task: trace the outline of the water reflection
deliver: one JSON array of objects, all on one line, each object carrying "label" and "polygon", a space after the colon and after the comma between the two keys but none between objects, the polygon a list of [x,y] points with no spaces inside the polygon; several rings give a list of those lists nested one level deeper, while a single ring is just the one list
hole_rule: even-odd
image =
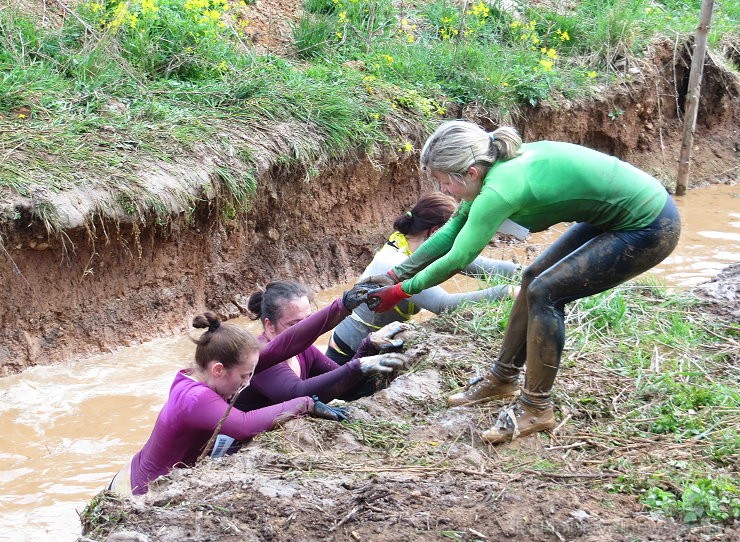
[{"label": "water reflection", "polygon": [[[147,439],[177,370],[190,364],[195,347],[185,335],[148,342],[140,346],[86,360],[48,367],[34,367],[20,374],[0,379],[0,525],[0,540],[75,540],[79,533],[79,522],[76,510],[82,508],[90,497],[103,487],[120,467]],[[728,264],[740,261],[740,188],[723,185],[690,192],[688,196],[677,199],[684,223],[680,244],[673,255],[651,272],[671,286],[686,287],[707,280]],[[566,228],[557,227],[532,237],[526,246],[486,249],[489,257],[528,263],[538,251],[551,243]],[[341,285],[317,295],[318,307],[332,301],[345,287]],[[259,324],[245,318],[232,321],[256,333],[261,332]],[[448,290],[474,288],[474,283],[462,280],[448,283]],[[326,345],[326,335],[319,343]]]}]

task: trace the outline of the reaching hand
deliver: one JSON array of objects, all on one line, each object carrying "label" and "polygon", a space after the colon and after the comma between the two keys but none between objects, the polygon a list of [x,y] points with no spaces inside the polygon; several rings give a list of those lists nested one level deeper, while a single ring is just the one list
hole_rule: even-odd
[{"label": "reaching hand", "polygon": [[369,308],[375,312],[385,312],[391,309],[402,300],[412,296],[402,290],[402,282],[391,286],[386,286],[368,293],[366,302]]},{"label": "reaching hand", "polygon": [[404,343],[403,339],[393,339],[398,333],[412,329],[410,324],[399,322],[392,322],[375,332],[369,334],[371,345],[376,349],[382,352],[389,349],[402,347]]},{"label": "reaching hand", "polygon": [[377,287],[369,284],[364,284],[358,283],[351,289],[343,293],[342,301],[347,311],[351,312],[363,303],[367,302],[368,293],[378,288]]},{"label": "reaching hand", "polygon": [[387,286],[391,286],[399,282],[397,277],[394,272],[391,270],[384,274],[369,276],[364,279],[360,280],[358,284],[368,284],[377,287]]},{"label": "reaching hand", "polygon": [[390,373],[405,366],[408,362],[409,358],[399,353],[389,353],[372,356],[364,357],[360,359],[360,367],[363,375],[369,375],[383,373]]},{"label": "reaching hand", "polygon": [[350,421],[345,409],[338,407],[332,407],[319,400],[318,396],[312,396],[313,403],[313,407],[310,414],[314,417],[336,421]]}]

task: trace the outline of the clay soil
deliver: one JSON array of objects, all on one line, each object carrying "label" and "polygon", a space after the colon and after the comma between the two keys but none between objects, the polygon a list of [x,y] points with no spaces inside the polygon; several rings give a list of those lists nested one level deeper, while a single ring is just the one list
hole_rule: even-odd
[{"label": "clay soil", "polygon": [[[564,420],[555,430],[494,447],[482,443],[478,432],[491,426],[502,404],[447,408],[444,398],[461,376],[491,359],[491,346],[455,330],[455,320],[439,318],[421,325],[406,352],[413,361],[411,367],[372,397],[345,404],[354,422],[350,424],[311,419],[292,420],[277,430],[261,435],[238,453],[188,469],[178,469],[156,482],[145,496],[123,501],[105,492],[97,495],[83,515],[84,536],[77,541],[174,541],[195,540],[288,542],[299,541],[368,541],[453,540],[470,542],[494,540],[525,541],[720,541],[740,539],[740,523],[690,525],[644,509],[637,499],[640,491],[618,489],[645,482],[668,462],[690,463],[698,445],[676,442],[669,436],[638,437],[595,431],[593,413],[558,405],[558,418]],[[605,376],[598,359],[583,357],[576,366],[562,367],[558,385],[564,395],[580,396],[585,382],[597,382]],[[740,313],[740,267],[731,268],[703,293],[705,299]]]}]

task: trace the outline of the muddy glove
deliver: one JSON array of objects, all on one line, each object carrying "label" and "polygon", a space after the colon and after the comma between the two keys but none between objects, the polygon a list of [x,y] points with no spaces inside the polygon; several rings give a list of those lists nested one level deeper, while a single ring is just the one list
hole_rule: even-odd
[{"label": "muddy glove", "polygon": [[313,417],[335,421],[350,421],[345,409],[337,407],[332,407],[319,400],[317,395],[312,396],[313,406],[311,413]]},{"label": "muddy glove", "polygon": [[391,309],[402,300],[412,296],[402,290],[402,282],[391,286],[387,286],[373,291],[368,294],[366,304],[373,312],[385,312]]},{"label": "muddy glove", "polygon": [[377,287],[387,286],[391,286],[399,282],[398,278],[392,269],[385,274],[369,276],[362,280],[357,284],[369,284],[373,285]]},{"label": "muddy glove", "polygon": [[369,334],[370,342],[374,348],[381,352],[391,349],[402,347],[404,343],[403,339],[394,339],[394,336],[401,332],[413,329],[410,324],[399,322],[391,322],[377,331]]},{"label": "muddy glove", "polygon": [[364,284],[358,283],[351,289],[343,293],[342,301],[347,311],[351,312],[363,303],[367,302],[367,296],[370,291],[374,291],[377,287],[370,284]]},{"label": "muddy glove", "polygon": [[370,375],[382,373],[390,373],[405,366],[408,361],[408,357],[398,353],[388,353],[360,358],[360,368],[363,375]]}]

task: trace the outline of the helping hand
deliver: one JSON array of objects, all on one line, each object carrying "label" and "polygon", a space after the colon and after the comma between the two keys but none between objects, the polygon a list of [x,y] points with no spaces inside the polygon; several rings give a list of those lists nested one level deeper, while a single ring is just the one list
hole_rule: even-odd
[{"label": "helping hand", "polygon": [[377,331],[369,334],[370,342],[374,348],[382,352],[389,349],[402,347],[404,343],[404,339],[394,339],[394,336],[401,332],[410,330],[413,327],[409,324],[400,322],[391,322]]},{"label": "helping hand", "polygon": [[369,292],[366,302],[369,308],[375,312],[385,312],[391,309],[402,300],[412,296],[402,291],[401,282],[392,286],[388,286]]},{"label": "helping hand", "polygon": [[358,283],[351,289],[343,293],[342,301],[347,311],[351,312],[363,303],[367,302],[369,292],[374,291],[377,287],[370,284],[366,284]]},{"label": "helping hand", "polygon": [[369,375],[383,373],[390,373],[398,369],[405,367],[410,358],[399,353],[388,353],[372,356],[364,357],[360,359],[360,367],[363,375]]},{"label": "helping hand", "polygon": [[310,414],[314,417],[335,421],[350,421],[345,409],[338,407],[332,407],[319,400],[317,395],[312,396],[313,403],[313,407]]},{"label": "helping hand", "polygon": [[392,269],[385,274],[369,276],[359,281],[358,284],[367,284],[372,285],[378,287],[387,286],[391,286],[398,283],[399,281]]}]

